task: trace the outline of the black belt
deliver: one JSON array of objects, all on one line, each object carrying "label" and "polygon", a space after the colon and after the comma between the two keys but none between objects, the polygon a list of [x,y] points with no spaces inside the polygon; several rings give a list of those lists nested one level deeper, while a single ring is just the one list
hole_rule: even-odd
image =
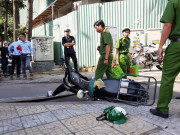
[{"label": "black belt", "polygon": [[171,41],[172,42],[180,41],[180,38],[174,38],[170,39]]},{"label": "black belt", "polygon": [[29,52],[28,54],[22,54],[20,55],[26,56],[30,56]]},{"label": "black belt", "polygon": [[21,55],[12,55],[10,56],[15,56],[16,57]]}]

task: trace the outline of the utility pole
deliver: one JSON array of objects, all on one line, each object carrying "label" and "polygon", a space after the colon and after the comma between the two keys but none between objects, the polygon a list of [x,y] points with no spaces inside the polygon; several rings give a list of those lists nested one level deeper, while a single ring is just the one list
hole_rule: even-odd
[{"label": "utility pole", "polygon": [[13,0],[13,23],[14,21],[13,26],[13,41],[17,41],[17,33],[18,25],[17,22],[18,24],[17,20],[18,22],[17,16],[18,12],[18,8],[17,5],[16,0]]},{"label": "utility pole", "polygon": [[33,13],[33,0],[27,0],[27,27],[26,25],[27,31],[26,32],[27,40],[29,40],[30,42],[32,35],[32,27]]}]

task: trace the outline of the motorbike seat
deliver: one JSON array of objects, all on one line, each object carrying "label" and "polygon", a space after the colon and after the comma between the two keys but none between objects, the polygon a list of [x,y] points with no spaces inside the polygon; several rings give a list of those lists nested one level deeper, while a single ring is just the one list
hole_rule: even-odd
[{"label": "motorbike seat", "polygon": [[[120,81],[116,79],[106,79],[108,80],[103,80],[103,81],[107,87],[105,88],[100,89],[96,90],[95,89],[95,94],[99,95],[103,97],[116,97],[119,90],[119,85]],[[146,92],[142,91],[137,90],[139,89],[144,90],[144,87],[140,85],[140,84],[136,82],[137,83],[130,82],[128,86],[129,87],[127,91],[127,94],[138,95],[142,95]],[[120,91],[121,93],[121,90]]]},{"label": "motorbike seat", "polygon": [[119,80],[115,79],[106,79],[108,80],[103,80],[104,84],[108,87],[96,90],[95,91],[95,96],[96,94],[101,96],[104,97],[113,97],[117,96],[117,94],[119,87]]}]

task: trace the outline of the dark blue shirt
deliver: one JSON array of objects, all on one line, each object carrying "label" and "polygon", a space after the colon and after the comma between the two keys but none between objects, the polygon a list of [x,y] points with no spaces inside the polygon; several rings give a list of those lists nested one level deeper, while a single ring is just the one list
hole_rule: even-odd
[{"label": "dark blue shirt", "polygon": [[[72,43],[73,40],[75,44],[75,38],[73,36],[69,36],[69,38],[65,36],[62,38],[62,45],[64,46],[65,43]],[[64,52],[65,56],[66,54],[70,54],[75,53],[74,47],[72,46],[68,47],[64,47]]]}]

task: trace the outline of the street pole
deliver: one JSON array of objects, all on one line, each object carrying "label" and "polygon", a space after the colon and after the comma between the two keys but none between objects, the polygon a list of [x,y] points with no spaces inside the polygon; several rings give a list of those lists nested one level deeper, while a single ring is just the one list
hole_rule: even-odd
[{"label": "street pole", "polygon": [[54,12],[53,7],[54,7],[54,3],[51,4],[52,8],[52,37],[53,35],[53,16]]}]

